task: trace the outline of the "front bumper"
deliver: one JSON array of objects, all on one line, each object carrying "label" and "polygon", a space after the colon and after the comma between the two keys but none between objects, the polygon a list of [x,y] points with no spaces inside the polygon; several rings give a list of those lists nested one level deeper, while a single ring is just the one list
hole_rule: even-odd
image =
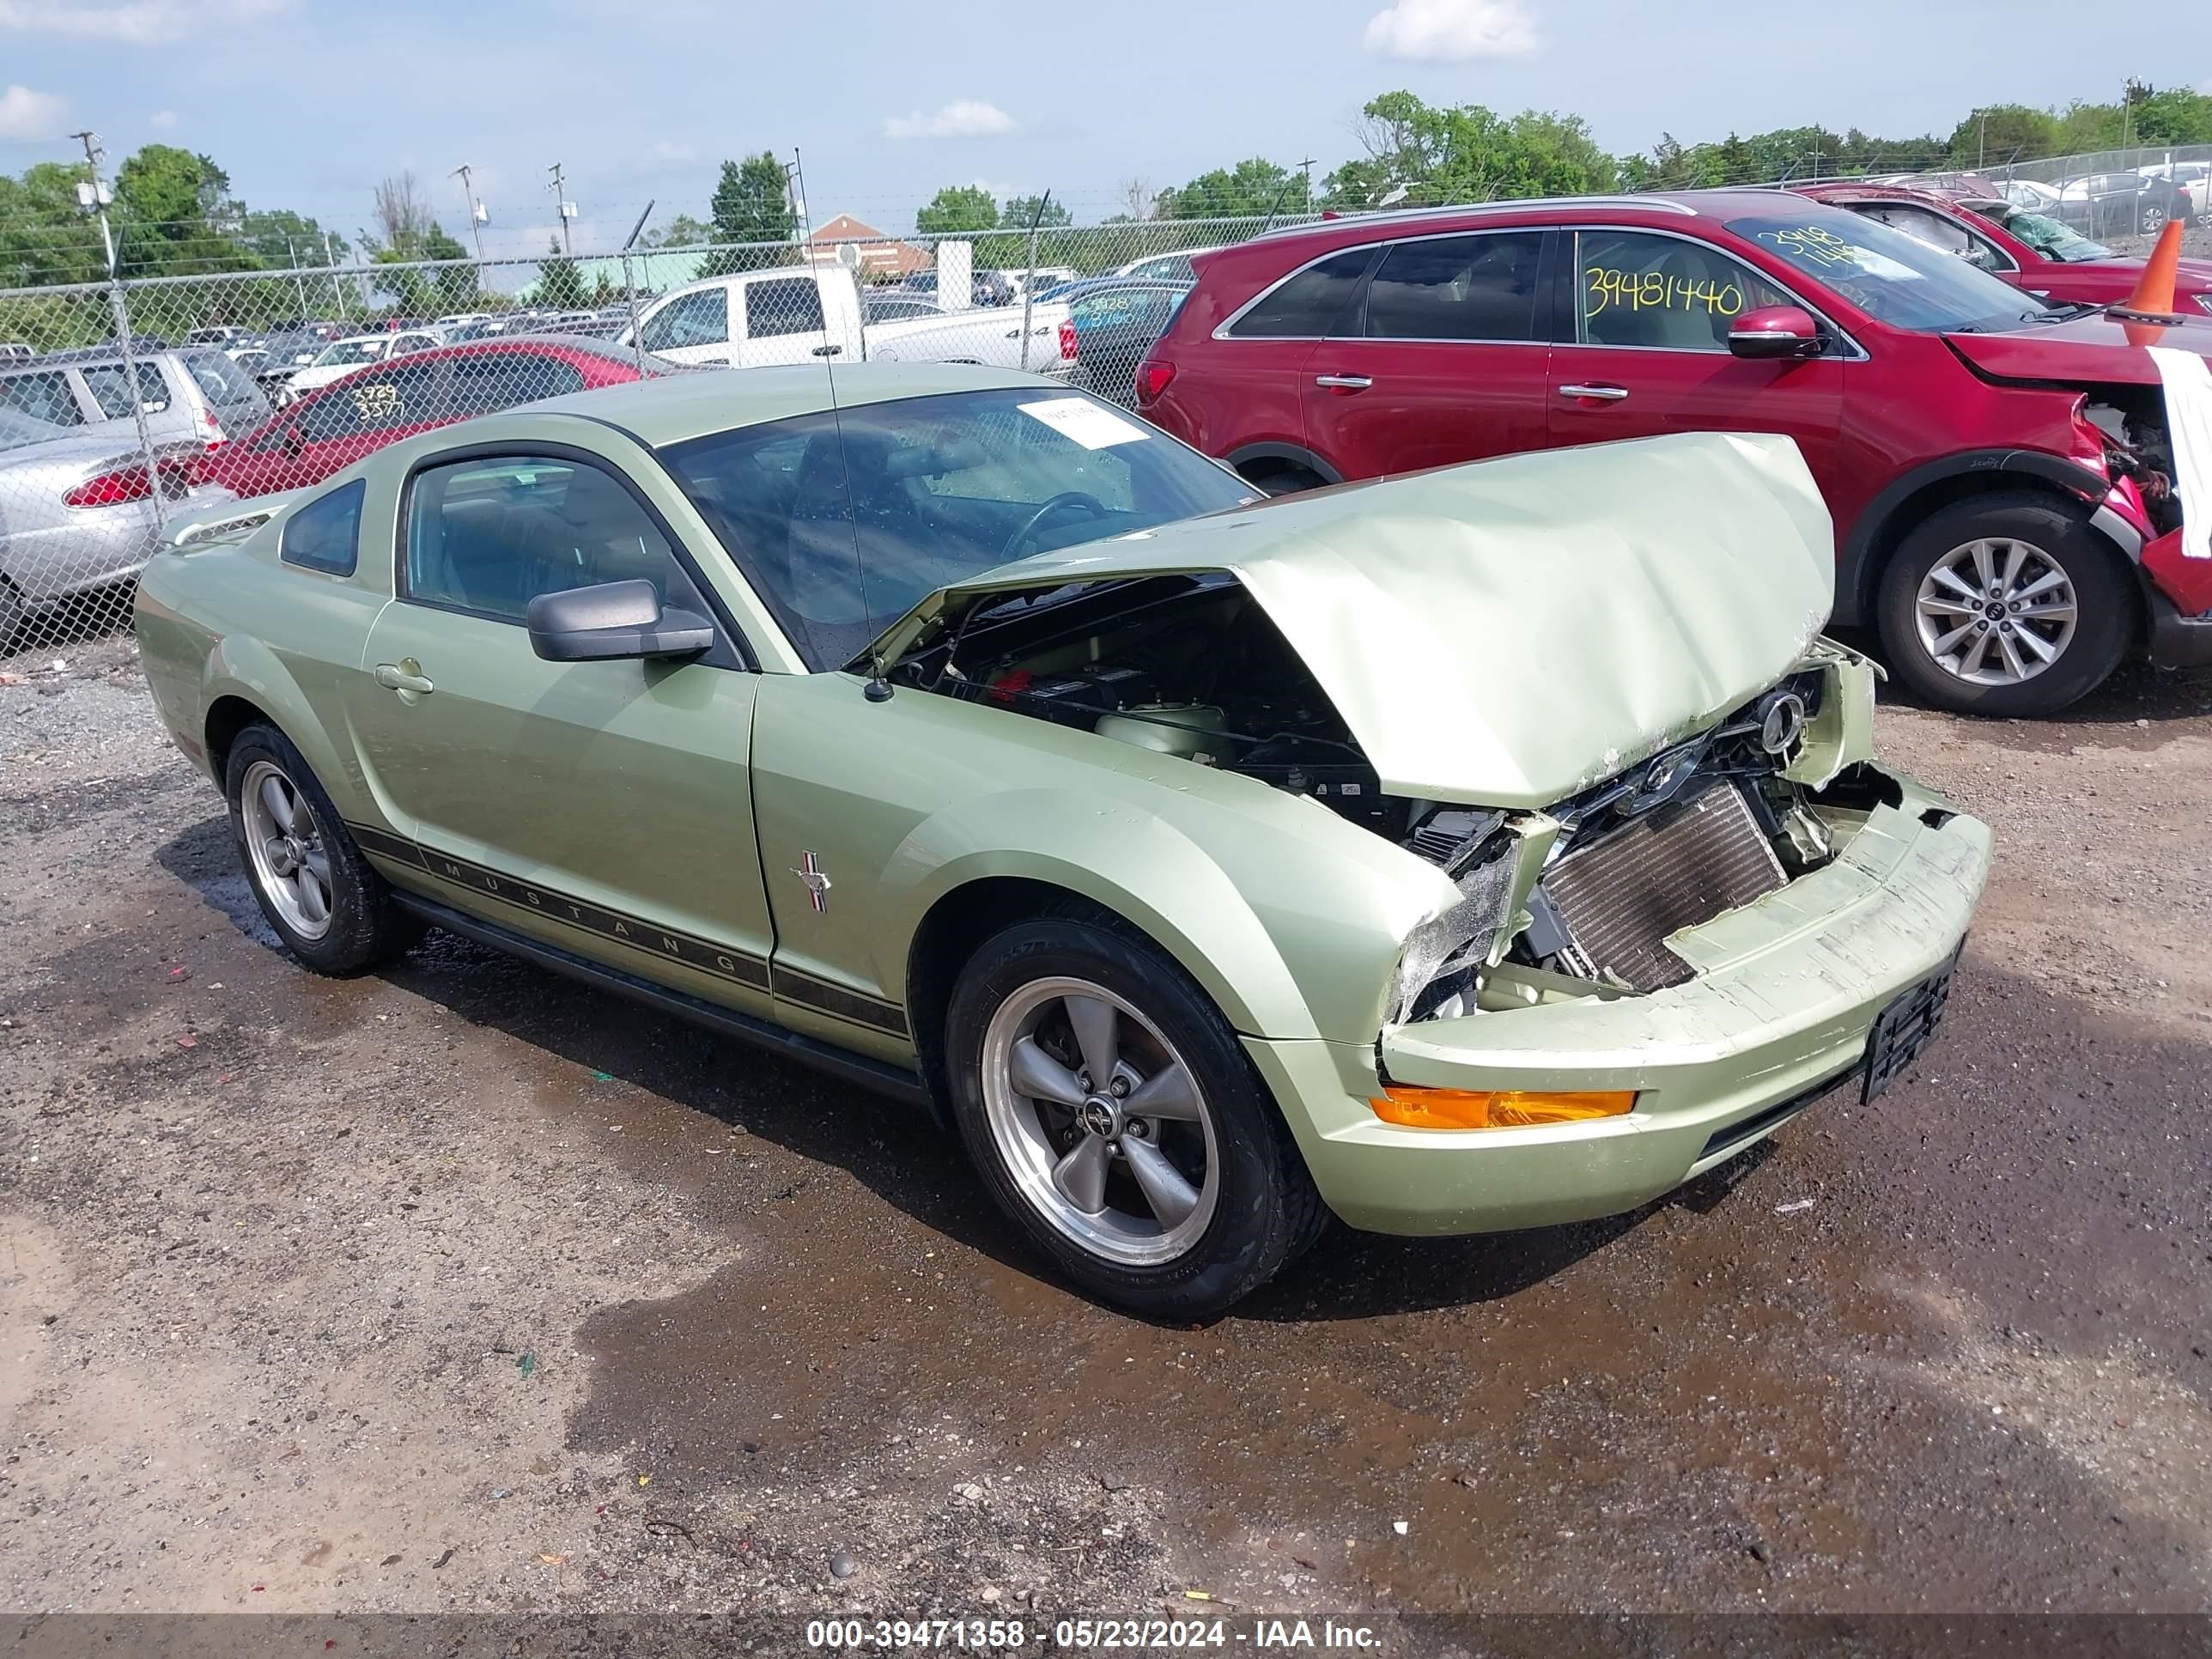
[{"label": "front bumper", "polygon": [[1833,862],[1761,900],[1675,936],[1672,943],[1700,969],[1692,981],[1647,995],[1577,1000],[1394,1028],[1381,1042],[1382,1064],[1397,1084],[1469,1089],[1637,1091],[1636,1107],[1626,1116],[1579,1123],[1470,1132],[1413,1130],[1382,1122],[1366,1103],[1380,1090],[1374,1048],[1323,1041],[1246,1042],[1286,1112],[1322,1197],[1348,1224],[1375,1231],[1420,1235],[1485,1232],[1583,1219],[1632,1210],[1751,1146],[1832,1084],[1857,1074],[1874,1022],[1890,1000],[1939,969],[1959,948],[1985,877],[1991,847],[1989,830],[1902,779],[1903,804],[1877,808]]},{"label": "front bumper", "polygon": [[2183,616],[2162,593],[2154,592],[2150,599],[2150,623],[2148,659],[2155,666],[2166,669],[2190,669],[2212,667],[2212,613],[2193,617]]}]

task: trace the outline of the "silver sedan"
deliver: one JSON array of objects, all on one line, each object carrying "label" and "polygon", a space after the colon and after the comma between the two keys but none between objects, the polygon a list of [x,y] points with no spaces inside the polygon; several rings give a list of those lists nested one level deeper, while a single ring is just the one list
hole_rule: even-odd
[{"label": "silver sedan", "polygon": [[[110,435],[80,434],[44,421],[0,410],[0,652],[15,641],[30,614],[135,575],[157,542],[159,529],[143,457]],[[161,488],[173,499],[183,497],[190,486],[190,454],[164,457],[160,470]]]}]

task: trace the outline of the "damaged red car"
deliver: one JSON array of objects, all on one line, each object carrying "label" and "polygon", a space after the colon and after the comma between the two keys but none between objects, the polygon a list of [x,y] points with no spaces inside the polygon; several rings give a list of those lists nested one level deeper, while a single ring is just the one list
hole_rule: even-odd
[{"label": "damaged red car", "polygon": [[1895,228],[1792,193],[1771,189],[1539,201],[1344,219],[1263,236],[1200,259],[1197,287],[1135,376],[1140,411],[1275,493],[1520,451],[1692,430],[1781,433],[1796,441],[1830,507],[1838,544],[1835,620],[1876,627],[1895,674],[1939,707],[2002,717],[2048,714],[2086,695],[2131,653],[2166,665],[2212,665],[2212,556],[2199,526],[2186,553],[2181,501],[2212,499],[2212,477],[2177,485],[2172,399],[2198,397],[2212,318],[2136,332],[2175,351],[2154,355],[2095,307],[2050,305]]},{"label": "damaged red car", "polygon": [[[2124,256],[2052,217],[1993,197],[1960,196],[1938,191],[1840,181],[1793,186],[1794,191],[1885,223],[1954,255],[2039,298],[2058,304],[2113,305],[2129,299],[2142,274],[2144,260]],[[2179,307],[2212,313],[2212,260],[2183,258],[2175,272],[2175,301]]]}]

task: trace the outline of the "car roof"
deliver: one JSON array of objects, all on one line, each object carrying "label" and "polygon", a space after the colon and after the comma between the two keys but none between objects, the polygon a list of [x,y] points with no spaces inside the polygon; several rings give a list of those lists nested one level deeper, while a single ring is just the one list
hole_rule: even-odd
[{"label": "car roof", "polygon": [[[654,448],[710,434],[848,406],[963,392],[1010,389],[1036,391],[1040,397],[1068,396],[1064,388],[1038,377],[967,364],[877,362],[856,364],[836,369],[834,404],[829,369],[815,365],[713,369],[669,375],[572,394],[518,407],[515,416],[533,418],[549,414],[580,416],[614,425]],[[485,441],[495,440],[501,414],[478,417],[470,427]]]},{"label": "car roof", "polygon": [[1520,217],[1540,224],[1596,210],[1649,216],[1656,222],[1683,217],[1726,218],[1771,210],[1784,192],[1780,186],[1735,186],[1713,189],[1504,199],[1482,204],[1357,213],[1268,230],[1246,242],[1219,250],[1193,249],[1190,252],[1228,252],[1255,243],[1335,236],[1350,228],[1381,228],[1390,234],[1416,234]]}]

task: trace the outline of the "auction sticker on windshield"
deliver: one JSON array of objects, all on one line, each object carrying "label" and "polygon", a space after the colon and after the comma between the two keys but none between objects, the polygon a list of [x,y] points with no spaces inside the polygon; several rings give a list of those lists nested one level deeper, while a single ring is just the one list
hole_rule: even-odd
[{"label": "auction sticker on windshield", "polygon": [[1143,440],[1149,435],[1144,428],[1083,398],[1068,397],[1018,405],[1020,410],[1086,448],[1095,450]]}]

